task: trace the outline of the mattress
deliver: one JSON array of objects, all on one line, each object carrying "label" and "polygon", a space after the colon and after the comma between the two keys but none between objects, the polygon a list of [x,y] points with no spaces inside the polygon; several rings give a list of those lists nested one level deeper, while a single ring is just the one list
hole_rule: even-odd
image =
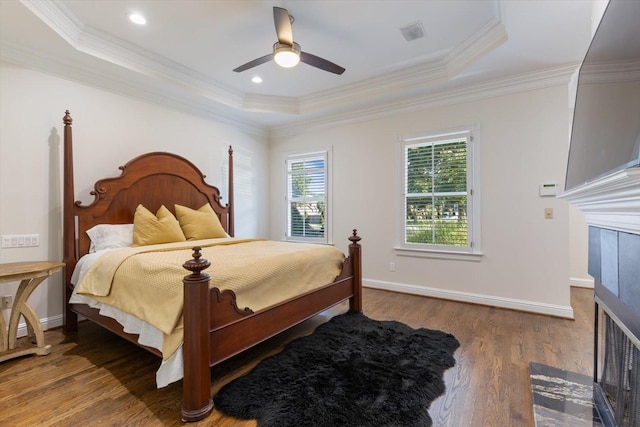
[{"label": "mattress", "polygon": [[[99,310],[100,314],[113,319],[123,326],[124,332],[139,335],[138,342],[142,345],[157,349],[163,354],[163,360],[156,374],[156,383],[159,388],[183,378],[182,321],[182,287],[181,280],[187,272],[182,265],[191,252],[184,253],[184,247],[190,244],[185,242],[174,247],[164,247],[156,253],[154,249],[134,248],[106,249],[85,255],[78,262],[71,278],[74,289],[69,302],[75,304],[84,304]],[[211,261],[213,271],[211,283],[221,289],[230,289],[235,292],[238,305],[257,311],[330,283],[339,274],[344,258],[342,252],[331,246],[269,241],[244,241],[230,242],[225,238],[216,242],[199,241],[202,245],[203,255]],[[88,293],[87,289],[109,290],[107,293]],[[176,321],[167,322],[166,313],[172,313]],[[172,297],[164,297],[162,291],[170,288]],[[174,330],[167,328],[175,324]]]}]

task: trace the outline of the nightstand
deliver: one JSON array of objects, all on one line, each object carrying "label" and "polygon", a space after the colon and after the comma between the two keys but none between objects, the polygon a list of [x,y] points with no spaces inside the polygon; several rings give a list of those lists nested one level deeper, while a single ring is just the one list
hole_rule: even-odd
[{"label": "nightstand", "polygon": [[[27,301],[29,297],[39,284],[56,272],[61,270],[65,264],[61,262],[37,261],[35,262],[28,262],[6,263],[0,264],[0,283],[20,281],[11,312],[7,330],[4,318],[0,312],[0,362],[17,357],[30,354],[45,355],[49,354],[52,346],[44,344],[44,336],[39,318]],[[17,331],[20,314],[25,318],[29,336],[33,342],[34,337],[36,346],[27,348],[16,348]]]}]

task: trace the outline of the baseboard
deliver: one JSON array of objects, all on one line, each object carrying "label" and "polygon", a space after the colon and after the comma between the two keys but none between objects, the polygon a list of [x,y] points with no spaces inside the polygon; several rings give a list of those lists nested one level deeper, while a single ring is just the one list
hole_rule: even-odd
[{"label": "baseboard", "polygon": [[420,286],[368,279],[363,279],[363,286],[378,289],[423,296],[456,301],[509,309],[570,319],[574,319],[574,313],[571,306],[564,306],[514,299],[471,293]]},{"label": "baseboard", "polygon": [[[363,279],[363,286],[371,288],[423,296],[490,306],[548,315],[570,319],[574,319],[573,309],[569,306],[563,306],[513,299],[471,293],[405,284],[369,279]],[[63,326],[63,316],[61,314],[52,317],[40,319],[42,329],[46,330]],[[576,286],[588,288],[593,288],[593,280],[571,278],[571,286]],[[27,327],[25,322],[18,324],[17,337],[27,336]]]},{"label": "baseboard", "polygon": [[[61,327],[63,324],[63,315],[62,314],[51,317],[40,319],[40,323],[43,331],[57,327]],[[17,337],[22,337],[27,335],[27,326],[25,322],[23,322],[18,324]]]},{"label": "baseboard", "polygon": [[570,286],[593,289],[594,287],[594,279],[590,278],[586,279],[580,278],[572,278],[574,277],[570,278]]}]

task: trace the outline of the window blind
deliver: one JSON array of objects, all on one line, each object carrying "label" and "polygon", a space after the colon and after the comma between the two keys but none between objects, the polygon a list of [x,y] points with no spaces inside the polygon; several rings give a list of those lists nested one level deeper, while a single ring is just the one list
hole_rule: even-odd
[{"label": "window blind", "polygon": [[325,220],[327,177],[327,157],[325,153],[300,157],[290,157],[287,161],[287,210],[288,214],[287,231],[287,238],[298,238],[315,240],[320,239],[325,240]]},{"label": "window blind", "polygon": [[471,246],[469,235],[468,210],[468,143],[470,135],[460,137],[420,140],[405,144],[404,151],[405,173],[405,214],[404,218],[405,236],[405,243],[453,246]]}]

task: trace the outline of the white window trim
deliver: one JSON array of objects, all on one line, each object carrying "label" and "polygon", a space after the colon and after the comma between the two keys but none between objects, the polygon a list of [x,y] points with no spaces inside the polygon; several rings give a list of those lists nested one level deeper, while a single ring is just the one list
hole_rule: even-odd
[{"label": "white window trim", "polygon": [[[284,179],[283,183],[285,208],[283,222],[284,220],[284,233],[283,240],[291,242],[296,242],[311,243],[333,245],[332,220],[332,209],[333,185],[332,172],[333,166],[332,151],[332,147],[315,149],[283,153]],[[326,194],[325,217],[325,232],[324,238],[294,237],[288,236],[288,191],[288,182],[287,161],[291,159],[313,157],[311,156],[324,155],[326,159]]]},{"label": "white window trim", "polygon": [[431,250],[419,248],[408,248],[395,246],[394,251],[397,256],[413,257],[420,258],[442,259],[451,260],[471,261],[480,262],[483,256],[483,252],[472,252],[439,250],[435,249]]},{"label": "white window trim", "polygon": [[[480,262],[483,256],[481,241],[480,202],[481,198],[480,171],[480,152],[481,134],[479,126],[474,126],[426,133],[420,135],[400,137],[398,141],[397,156],[397,177],[398,199],[396,204],[397,208],[397,242],[393,249],[397,256],[468,261]],[[405,168],[404,149],[405,145],[419,141],[436,140],[470,134],[472,138],[468,151],[468,175],[471,181],[467,186],[473,190],[473,196],[468,198],[468,209],[471,213],[471,233],[470,238],[473,243],[472,247],[461,247],[406,243],[404,210],[405,196]]]}]

